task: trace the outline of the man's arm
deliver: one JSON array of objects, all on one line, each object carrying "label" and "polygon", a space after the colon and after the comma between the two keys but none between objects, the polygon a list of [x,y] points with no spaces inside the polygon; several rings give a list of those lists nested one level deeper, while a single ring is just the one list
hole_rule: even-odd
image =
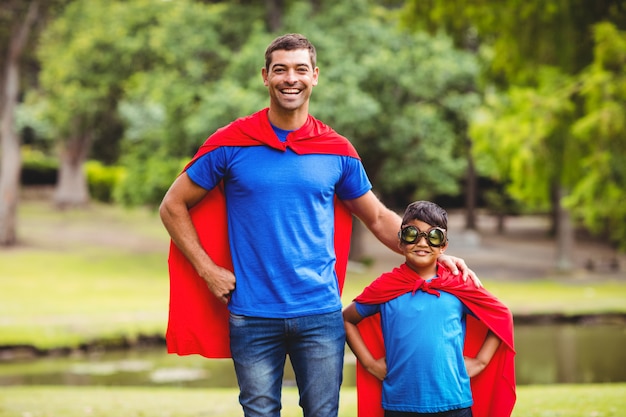
[{"label": "man's arm", "polygon": [[[380,241],[386,246],[397,253],[401,253],[398,246],[399,243],[397,234],[400,229],[402,221],[401,217],[396,213],[389,209],[376,197],[371,190],[360,197],[350,200],[343,200],[343,202],[349,210],[363,222],[366,226],[376,237]],[[460,271],[465,282],[469,276],[476,287],[482,287],[480,281],[474,272],[468,268],[463,259],[447,255],[442,255],[437,259],[452,271],[451,272],[456,275]]]},{"label": "man's arm", "polygon": [[343,202],[350,211],[363,222],[368,229],[373,233],[375,237],[391,250],[397,253],[401,253],[398,244],[398,239],[397,234],[401,226],[401,217],[396,213],[386,207],[375,195],[371,190],[360,197],[350,200],[343,200]]},{"label": "man's arm", "polygon": [[231,293],[235,288],[235,277],[230,271],[215,264],[211,259],[202,246],[196,230],[192,222],[189,210],[206,196],[207,191],[193,182],[186,173],[182,173],[174,182],[164,197],[160,206],[160,216],[163,223],[173,241],[190,262],[197,272],[206,282],[212,293],[223,303],[227,303]]},{"label": "man's arm", "polygon": [[470,378],[475,376],[482,372],[489,363],[495,353],[500,345],[501,341],[492,331],[488,331],[482,346],[475,358],[464,357],[464,358],[467,371]]},{"label": "man's arm", "polygon": [[362,319],[356,308],[355,304],[353,302],[343,310],[344,325],[346,332],[346,338],[348,345],[364,368],[373,375],[382,381],[385,377],[387,371],[386,362],[384,357],[378,359],[374,358],[364,342],[357,325]]}]

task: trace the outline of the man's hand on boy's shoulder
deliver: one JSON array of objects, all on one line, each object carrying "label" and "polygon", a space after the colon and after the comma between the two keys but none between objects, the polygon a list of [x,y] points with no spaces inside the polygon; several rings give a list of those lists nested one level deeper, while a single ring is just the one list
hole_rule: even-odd
[{"label": "man's hand on boy's shoulder", "polygon": [[474,272],[468,267],[463,259],[453,256],[443,254],[439,256],[438,261],[447,267],[451,271],[453,275],[461,274],[461,279],[465,282],[469,280],[478,288],[482,288],[482,283]]}]

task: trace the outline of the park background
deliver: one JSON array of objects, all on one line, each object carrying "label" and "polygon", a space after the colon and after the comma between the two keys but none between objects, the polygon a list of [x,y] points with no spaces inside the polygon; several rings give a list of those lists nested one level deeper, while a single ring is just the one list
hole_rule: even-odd
[{"label": "park background", "polygon": [[[465,258],[495,294],[509,304],[518,323],[533,318],[570,322],[579,327],[609,320],[613,334],[625,336],[626,279],[624,275],[626,164],[626,10],[622,1],[302,1],[115,1],[9,0],[0,4],[0,52],[2,57],[0,171],[0,377],[14,382],[0,390],[0,416],[149,415],[239,415],[235,389],[124,388],[108,385],[85,386],[25,383],[29,374],[43,373],[38,356],[77,356],[89,361],[94,351],[138,348],[144,343],[158,344],[164,332],[167,310],[167,237],[154,211],[168,186],[207,135],[233,119],[267,106],[267,94],[260,78],[264,48],[278,33],[303,32],[317,45],[321,80],[312,97],[311,113],[354,141],[379,197],[399,212],[413,199],[433,199],[453,213],[451,253]],[[520,386],[516,416],[617,416],[626,404],[625,379],[617,381]],[[399,259],[378,246],[356,223],[346,300],[382,271]],[[345,387],[343,415],[355,415],[353,389]],[[293,389],[287,389],[285,416],[298,414]],[[600,340],[594,348],[605,353],[616,350]],[[623,357],[614,358],[614,368],[623,368]]]}]

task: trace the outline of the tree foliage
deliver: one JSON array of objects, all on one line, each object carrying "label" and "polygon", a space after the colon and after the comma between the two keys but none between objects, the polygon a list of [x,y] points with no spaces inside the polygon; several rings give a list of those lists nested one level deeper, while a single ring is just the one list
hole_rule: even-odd
[{"label": "tree foliage", "polygon": [[474,153],[483,174],[508,185],[507,191],[516,199],[524,202],[526,209],[545,211],[549,209],[549,197],[555,184],[559,184],[563,181],[572,185],[574,180],[571,176],[567,179],[566,169],[577,162],[570,151],[572,142],[565,139],[564,133],[573,116],[574,105],[570,100],[572,80],[554,68],[543,68],[541,74],[537,75],[539,87],[512,87],[505,93],[488,95],[485,108],[476,113],[470,132],[475,141]]},{"label": "tree foliage", "polygon": [[602,23],[594,27],[594,62],[579,75],[575,98],[580,97],[585,108],[584,114],[571,127],[572,136],[578,142],[580,149],[579,179],[565,203],[576,215],[583,219],[586,225],[597,234],[609,233],[613,240],[619,242],[622,249],[626,249],[626,225],[623,221],[626,217],[626,190],[624,186],[626,182],[626,32],[620,31],[611,23]]},{"label": "tree foliage", "polygon": [[[310,32],[327,36],[315,36],[322,52],[321,82],[313,102],[313,108],[322,118],[353,139],[373,180],[380,190],[391,196],[396,192],[406,191],[409,198],[431,198],[437,194],[457,195],[459,191],[458,184],[465,167],[465,157],[459,150],[463,137],[457,129],[458,120],[468,120],[472,109],[478,105],[479,99],[475,92],[479,66],[473,55],[454,48],[450,39],[442,35],[436,36],[399,30],[395,15],[384,9],[354,15],[354,7],[336,5],[336,21],[321,20]],[[342,21],[341,31],[334,33],[332,28]],[[336,42],[337,34],[341,34],[345,42]]]},{"label": "tree foliage", "polygon": [[117,192],[117,200],[132,204],[158,203],[172,179],[207,136],[228,122],[267,106],[269,100],[260,75],[266,45],[279,33],[302,32],[318,47],[321,84],[314,90],[311,112],[352,140],[356,145],[376,186],[390,196],[397,192],[425,198],[437,194],[456,194],[464,161],[458,151],[458,125],[479,102],[473,92],[479,67],[472,55],[456,50],[449,38],[397,30],[398,22],[394,13],[367,0],[300,2],[285,2],[280,32],[269,32],[264,9],[225,2],[207,4],[184,0],[175,2],[75,0],[49,31],[41,49],[43,95],[49,110],[48,117],[59,130],[55,133],[62,140],[81,132],[90,133],[96,144],[115,146],[115,135],[107,126],[118,126],[123,130],[119,161],[127,168],[124,184]]},{"label": "tree foliage", "polygon": [[481,158],[481,165],[486,172],[508,183],[511,194],[532,208],[546,208],[547,199],[556,183],[571,191],[564,201],[566,207],[591,230],[598,234],[609,233],[614,241],[626,249],[626,227],[622,224],[626,211],[622,202],[626,199],[626,164],[626,53],[626,32],[620,31],[611,23],[601,23],[594,27],[594,61],[577,75],[566,75],[554,69],[545,69],[537,76],[538,87],[512,87],[504,94],[493,98],[489,111],[480,113],[472,127],[472,133],[477,140],[476,154]]},{"label": "tree foliage", "polygon": [[623,34],[618,31],[626,29],[626,9],[623,2],[579,0],[541,1],[452,1],[459,7],[451,7],[450,1],[430,0],[408,0],[403,11],[404,23],[419,25],[434,30],[443,28],[452,34],[458,45],[474,45],[485,62],[484,83],[497,87],[487,98],[488,104],[476,118],[471,130],[475,143],[475,153],[480,171],[506,183],[508,192],[528,209],[549,209],[553,214],[555,231],[561,233],[556,222],[562,206],[569,208],[576,217],[595,230],[607,230],[599,225],[608,226],[617,242],[626,242],[626,233],[614,224],[622,222],[624,213],[617,208],[624,179],[617,168],[626,155],[626,149],[618,138],[624,137],[621,89],[622,80],[617,74],[625,70],[621,47]]},{"label": "tree foliage", "polygon": [[[303,32],[317,46],[320,81],[312,96],[311,112],[354,142],[377,189],[389,198],[400,192],[407,198],[427,198],[437,194],[458,194],[458,180],[464,169],[464,159],[458,151],[459,135],[456,127],[458,120],[467,120],[470,110],[478,104],[475,88],[479,67],[473,55],[456,50],[448,38],[398,30],[398,20],[394,13],[368,1],[355,0],[347,2],[319,2],[316,10],[306,3],[297,3],[285,12],[285,32]],[[251,38],[252,45],[243,49],[258,58],[271,37],[263,36],[261,42]],[[257,68],[249,82],[243,82],[246,88],[258,91],[260,81]]]},{"label": "tree foliage", "polygon": [[592,61],[593,36],[591,28],[594,24],[604,20],[615,22],[619,27],[626,25],[626,11],[623,1],[605,0],[559,0],[555,1],[533,0],[510,0],[506,1],[488,0],[407,0],[403,9],[403,24],[413,27],[423,27],[431,31],[444,30],[454,38],[458,46],[476,45],[489,46],[481,51],[488,59],[487,74],[491,82],[495,81],[502,85],[515,84],[532,84],[542,66],[558,67],[566,74],[577,73]]},{"label": "tree foliage", "polygon": [[[136,167],[153,152],[162,150],[157,156],[160,161],[169,161],[167,142],[162,138],[171,138],[168,143],[185,148],[186,133],[184,127],[185,116],[198,100],[197,89],[219,77],[228,60],[233,31],[239,29],[245,34],[244,22],[240,19],[231,24],[230,9],[221,4],[202,4],[191,1],[163,2],[136,0],[126,2],[92,1],[77,0],[71,3],[45,34],[40,48],[42,97],[47,103],[47,117],[56,128],[55,136],[66,149],[77,148],[83,152],[70,152],[72,162],[82,163],[93,143],[96,154],[91,156],[110,163],[117,161],[122,150],[118,145],[128,122],[128,117],[161,114],[163,120],[142,120],[144,124],[154,122],[140,146],[128,145],[123,148],[130,167]],[[141,177],[138,184],[145,184],[147,178]],[[138,128],[134,124],[135,138]],[[142,199],[139,194],[131,197]]]}]

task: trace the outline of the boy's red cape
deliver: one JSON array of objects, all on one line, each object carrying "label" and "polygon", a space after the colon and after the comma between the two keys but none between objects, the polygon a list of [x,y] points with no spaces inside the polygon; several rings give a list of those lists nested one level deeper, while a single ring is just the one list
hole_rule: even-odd
[{"label": "boy's red cape", "polygon": [[[228,309],[210,291],[205,283],[175,244],[171,241],[169,255],[170,295],[169,316],[166,337],[168,353],[183,355],[197,354],[210,358],[230,358],[228,319]],[[285,143],[279,140],[269,122],[266,109],[237,120],[217,131],[207,139],[187,166],[185,170],[201,156],[221,146],[268,146],[283,151],[289,148],[298,154],[328,154],[357,157],[357,152],[348,140],[326,125],[311,116],[301,128],[290,133]],[[191,217],[203,246],[215,263],[232,271],[233,267],[230,253],[227,230],[227,218],[223,185],[221,184],[208,193],[204,199],[190,210]],[[335,236],[336,268],[340,291],[343,287],[348,258],[352,221],[351,212],[335,197]]]},{"label": "boy's red cape", "polygon": [[[455,295],[475,314],[478,319],[468,315],[464,352],[464,356],[475,357],[483,343],[488,329],[494,332],[502,342],[487,367],[478,375],[470,380],[474,403],[472,410],[474,417],[510,417],[516,398],[516,386],[514,364],[514,354],[513,320],[509,309],[483,288],[477,288],[465,283],[442,265],[438,265],[438,279],[428,282],[404,264],[390,272],[382,275],[368,286],[354,301],[367,304],[380,304],[406,293],[420,290],[439,296],[439,290]],[[381,404],[382,384],[378,379],[364,369],[357,360],[357,381],[358,417],[380,417],[384,415]],[[364,341],[374,357],[379,358],[384,356],[385,352],[380,324],[380,315],[376,314],[361,321],[358,326]]]}]

